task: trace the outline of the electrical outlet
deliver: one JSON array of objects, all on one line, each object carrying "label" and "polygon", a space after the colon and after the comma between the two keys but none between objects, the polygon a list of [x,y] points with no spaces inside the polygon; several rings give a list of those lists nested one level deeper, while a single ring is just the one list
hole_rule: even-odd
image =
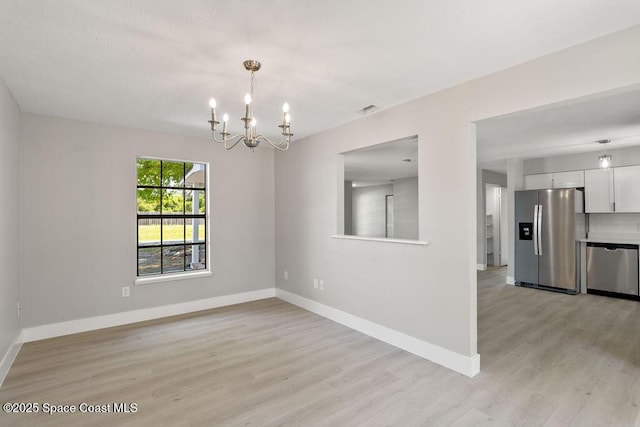
[{"label": "electrical outlet", "polygon": [[288,280],[288,271],[285,270],[283,274],[284,280]]},{"label": "electrical outlet", "polygon": [[319,288],[320,290],[324,290],[324,286],[325,284],[324,280],[320,280],[319,283]]},{"label": "electrical outlet", "polygon": [[313,281],[313,285],[316,290],[318,287],[318,279],[314,278]]},{"label": "electrical outlet", "polygon": [[128,286],[123,286],[122,289],[122,297],[129,297],[130,295],[130,287]]},{"label": "electrical outlet", "polygon": [[17,305],[17,314],[18,320],[21,316],[21,305],[19,302]]}]

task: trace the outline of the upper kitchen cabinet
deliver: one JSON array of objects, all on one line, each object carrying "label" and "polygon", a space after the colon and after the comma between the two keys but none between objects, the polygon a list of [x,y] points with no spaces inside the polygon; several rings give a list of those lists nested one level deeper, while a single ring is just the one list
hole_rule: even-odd
[{"label": "upper kitchen cabinet", "polygon": [[588,213],[605,213],[614,212],[614,174],[613,169],[594,169],[584,171],[585,191],[585,211]]},{"label": "upper kitchen cabinet", "polygon": [[615,212],[640,212],[640,166],[631,166],[614,168],[614,183],[615,205]]},{"label": "upper kitchen cabinet", "polygon": [[585,209],[587,213],[636,213],[640,212],[640,165],[602,169],[585,170]]},{"label": "upper kitchen cabinet", "polygon": [[540,174],[525,175],[524,180],[525,190],[557,188],[576,188],[584,186],[584,171],[578,171],[560,172]]},{"label": "upper kitchen cabinet", "polygon": [[545,174],[541,174],[525,175],[524,180],[524,184],[525,190],[544,189],[553,188],[553,173],[547,173]]},{"label": "upper kitchen cabinet", "polygon": [[575,188],[584,187],[585,183],[585,178],[583,169],[578,171],[560,172],[553,173],[553,188]]}]

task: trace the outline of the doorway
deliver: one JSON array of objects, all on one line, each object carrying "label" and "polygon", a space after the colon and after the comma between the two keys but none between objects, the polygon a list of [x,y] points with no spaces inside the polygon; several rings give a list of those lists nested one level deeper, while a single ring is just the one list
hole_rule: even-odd
[{"label": "doorway", "polygon": [[485,234],[486,242],[486,266],[503,266],[507,265],[508,255],[507,208],[508,204],[507,195],[507,188],[492,184],[485,184],[485,199],[486,205],[485,210],[485,224],[486,230]]}]

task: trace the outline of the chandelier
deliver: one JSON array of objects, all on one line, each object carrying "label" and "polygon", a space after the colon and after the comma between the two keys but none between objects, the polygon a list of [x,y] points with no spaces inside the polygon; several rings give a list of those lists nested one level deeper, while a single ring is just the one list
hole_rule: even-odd
[{"label": "chandelier", "polygon": [[261,62],[254,60],[246,60],[243,64],[245,69],[251,73],[251,81],[250,92],[245,95],[245,115],[241,119],[244,123],[244,134],[240,133],[232,136],[227,130],[227,126],[229,118],[228,114],[224,114],[222,120],[222,132],[219,132],[219,137],[216,136],[216,130],[220,122],[216,120],[216,102],[214,98],[210,98],[211,116],[211,120],[207,121],[211,124],[212,137],[215,142],[223,143],[226,150],[234,148],[239,142],[243,142],[246,147],[251,148],[253,152],[261,141],[265,141],[275,148],[282,151],[287,150],[292,136],[289,111],[289,105],[285,102],[282,109],[283,113],[282,122],[278,127],[281,128],[282,140],[279,142],[275,142],[263,135],[257,134],[257,124],[254,114],[254,75],[261,67]]}]

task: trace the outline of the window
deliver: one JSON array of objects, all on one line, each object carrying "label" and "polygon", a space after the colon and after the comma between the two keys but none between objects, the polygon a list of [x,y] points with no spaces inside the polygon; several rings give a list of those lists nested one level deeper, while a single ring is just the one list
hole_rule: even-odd
[{"label": "window", "polygon": [[144,158],[137,158],[137,276],[142,277],[207,269],[207,241],[206,237],[207,217],[207,165],[202,163]]}]

